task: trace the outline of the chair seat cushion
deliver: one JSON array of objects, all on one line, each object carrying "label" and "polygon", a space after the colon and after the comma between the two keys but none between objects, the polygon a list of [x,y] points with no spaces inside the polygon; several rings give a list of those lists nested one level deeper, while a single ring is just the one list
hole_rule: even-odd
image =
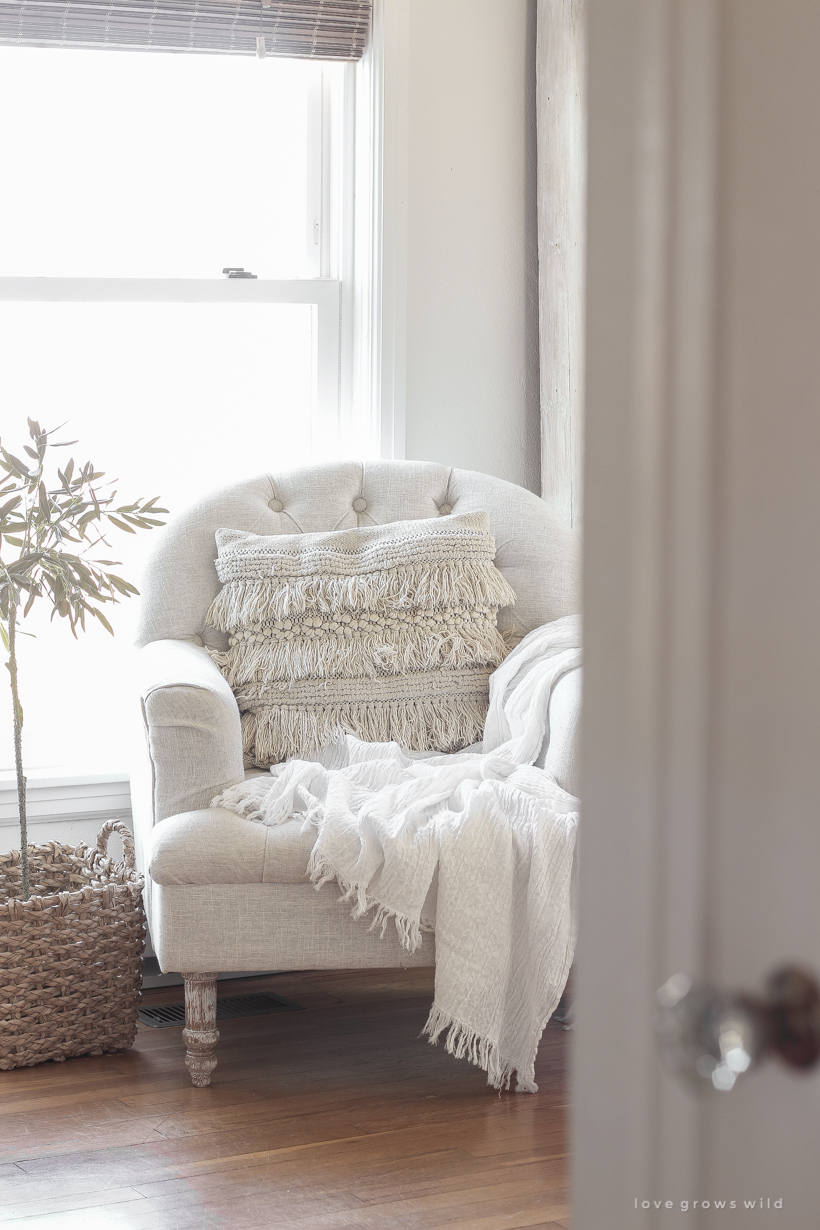
[{"label": "chair seat cushion", "polygon": [[[207,808],[179,814],[162,821],[153,828],[147,850],[147,870],[154,883],[166,887],[174,885],[202,886],[247,884],[298,885],[313,890],[306,869],[315,839],[315,830],[302,831],[303,820],[294,818],[279,826],[269,826],[243,818],[223,808]],[[384,949],[384,964],[433,964],[426,940],[425,951],[412,955],[403,950],[397,962],[389,944]],[[422,912],[426,918],[435,918],[438,884],[437,871],[427,893]],[[290,964],[280,959],[275,968],[306,968],[302,963]],[[364,947],[368,946],[367,927],[358,922]],[[239,968],[258,969],[245,958],[239,964]],[[330,884],[321,891],[336,892],[338,902],[338,885]],[[171,957],[163,968],[177,968]],[[343,914],[349,917],[351,907],[347,904]],[[342,931],[347,931],[347,921],[342,921]],[[272,957],[262,963],[267,968]],[[391,944],[395,933],[390,928]]]},{"label": "chair seat cushion", "polygon": [[268,883],[307,884],[306,868],[315,838],[315,832],[302,833],[302,820],[291,820],[280,826],[272,827],[248,820],[222,808],[207,808],[178,814],[159,823],[152,830],[146,858],[148,871],[153,881],[161,885],[184,884],[217,884]]}]

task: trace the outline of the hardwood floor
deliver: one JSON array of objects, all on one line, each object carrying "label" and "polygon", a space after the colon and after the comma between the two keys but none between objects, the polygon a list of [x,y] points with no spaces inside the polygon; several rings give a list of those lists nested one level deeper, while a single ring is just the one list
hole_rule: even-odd
[{"label": "hardwood floor", "polygon": [[[569,1035],[553,1022],[544,1033],[539,1054],[537,1095],[494,1093],[482,1072],[419,1039],[432,996],[432,970],[299,973],[219,986],[220,995],[267,988],[306,1005],[306,1011],[220,1023],[219,1063],[209,1089],[194,1089],[188,1081],[180,1030],[142,1028],[132,1051],[0,1073],[0,1225],[76,1230],[188,1230],[278,1228],[285,1230],[501,1230],[554,1230],[568,1226],[565,1062]],[[145,993],[147,1004],[179,1000],[178,987]]]}]

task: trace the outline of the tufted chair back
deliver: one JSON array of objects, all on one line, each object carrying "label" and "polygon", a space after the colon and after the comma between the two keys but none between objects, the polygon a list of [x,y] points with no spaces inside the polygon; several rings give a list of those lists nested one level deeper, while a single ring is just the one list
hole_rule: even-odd
[{"label": "tufted chair back", "polygon": [[579,542],[575,533],[534,494],[509,482],[483,474],[424,462],[382,460],[363,462],[337,462],[261,475],[211,494],[171,522],[143,578],[138,645],[169,638],[222,649],[226,641],[224,634],[205,628],[205,616],[220,586],[213,561],[216,555],[214,533],[221,526],[265,535],[316,532],[480,510],[487,511],[497,547],[496,564],[517,594],[516,606],[499,611],[499,628],[519,639],[536,626],[579,610]]}]

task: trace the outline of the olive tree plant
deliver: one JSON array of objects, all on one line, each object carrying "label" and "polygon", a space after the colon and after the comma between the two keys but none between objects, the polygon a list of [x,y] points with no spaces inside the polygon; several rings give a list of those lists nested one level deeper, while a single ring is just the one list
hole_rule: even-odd
[{"label": "olive tree plant", "polygon": [[[105,603],[115,603],[139,592],[133,585],[111,571],[118,561],[88,558],[99,546],[110,547],[104,534],[110,526],[131,533],[165,524],[157,516],[168,511],[157,506],[157,498],[116,505],[117,492],[99,484],[105,475],[89,461],[78,467],[72,457],[62,469],[50,456],[49,449],[71,447],[76,441],[54,442],[49,437],[61,428],[47,431],[31,418],[27,419],[31,443],[23,447],[28,460],[22,460],[0,444],[0,636],[7,652],[13,710],[14,750],[20,823],[22,890],[23,899],[30,898],[26,810],[26,780],[23,770],[22,745],[23,710],[19,699],[17,637],[23,632],[18,625],[38,600],[48,604],[52,615],[68,619],[73,634],[86,629],[86,616],[95,618],[113,636],[113,630],[102,609]],[[46,475],[47,464],[56,472],[50,479]]]}]

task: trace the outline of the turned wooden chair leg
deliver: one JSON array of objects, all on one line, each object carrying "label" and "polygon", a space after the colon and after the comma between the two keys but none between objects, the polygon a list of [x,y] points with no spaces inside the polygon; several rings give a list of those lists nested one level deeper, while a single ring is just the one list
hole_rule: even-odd
[{"label": "turned wooden chair leg", "polygon": [[220,1035],[216,1027],[216,997],[217,973],[183,973],[185,989],[185,1027],[183,1031],[183,1039],[187,1045],[186,1064],[194,1086],[205,1087],[209,1085],[212,1071],[218,1065],[214,1051]]}]

